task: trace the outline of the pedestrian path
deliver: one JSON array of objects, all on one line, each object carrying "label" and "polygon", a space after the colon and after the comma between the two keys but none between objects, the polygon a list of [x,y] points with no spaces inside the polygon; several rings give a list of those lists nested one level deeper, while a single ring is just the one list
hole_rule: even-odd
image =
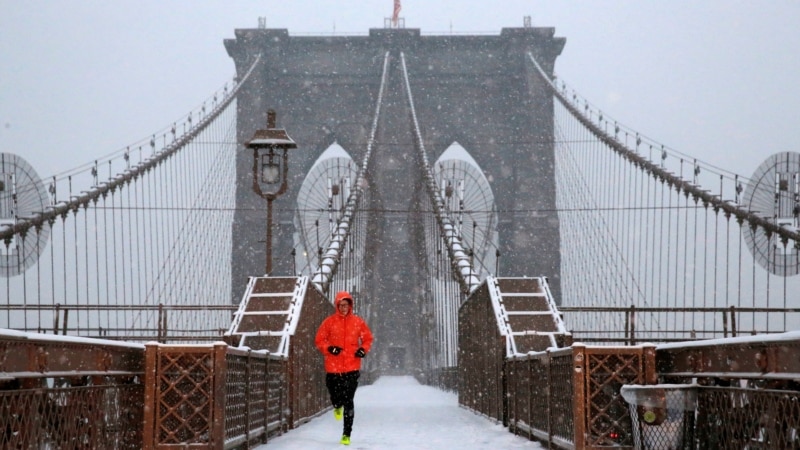
[{"label": "pedestrian path", "polygon": [[369,449],[374,450],[397,449],[431,450],[504,449],[544,449],[539,444],[509,433],[503,426],[460,407],[457,401],[457,395],[419,384],[412,376],[380,377],[374,384],[359,387],[355,397],[355,419],[351,445],[347,447],[339,444],[343,422],[334,419],[331,411],[283,435],[270,440],[267,444],[257,447],[258,450],[286,450]]}]

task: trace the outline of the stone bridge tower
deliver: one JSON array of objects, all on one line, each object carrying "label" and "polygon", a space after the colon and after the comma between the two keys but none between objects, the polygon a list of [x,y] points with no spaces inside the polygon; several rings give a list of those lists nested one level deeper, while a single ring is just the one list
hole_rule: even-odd
[{"label": "stone bridge tower", "polygon": [[[499,217],[499,276],[548,276],[556,300],[560,298],[559,223],[555,208],[553,129],[553,100],[535,73],[527,54],[532,53],[547,72],[552,73],[556,57],[561,53],[566,39],[554,36],[554,28],[504,28],[499,35],[422,36],[419,29],[371,29],[368,36],[290,36],[286,29],[238,29],[224,44],[241,77],[258,53],[263,57],[254,79],[239,95],[237,141],[244,143],[266,124],[266,111],[271,108],[278,112],[278,126],[286,129],[299,146],[290,156],[289,191],[274,202],[273,275],[292,275],[293,217],[297,193],[307,171],[328,146],[337,141],[359,165],[365,153],[380,84],[384,53],[391,52],[389,79],[368,176],[374,210],[383,211],[368,237],[367,255],[373,262],[361,301],[368,299],[374,305],[369,321],[376,335],[376,357],[385,368],[408,373],[419,367],[419,348],[420,298],[424,284],[417,263],[420,238],[409,224],[417,207],[415,197],[422,184],[399,60],[400,51],[405,57],[421,129],[431,164],[456,140],[470,153],[491,184]],[[266,204],[251,191],[252,154],[242,149],[237,158],[236,210],[233,227],[233,301],[239,301],[248,276],[263,274]]]}]

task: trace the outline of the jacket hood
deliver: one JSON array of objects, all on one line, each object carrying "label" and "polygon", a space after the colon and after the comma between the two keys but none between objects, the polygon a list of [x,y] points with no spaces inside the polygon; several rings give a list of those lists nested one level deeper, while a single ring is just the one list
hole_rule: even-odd
[{"label": "jacket hood", "polygon": [[335,306],[337,313],[339,305],[342,301],[346,299],[350,301],[351,309],[351,315],[354,309],[354,302],[352,296],[346,291],[341,291],[336,294],[334,304],[334,308]]}]

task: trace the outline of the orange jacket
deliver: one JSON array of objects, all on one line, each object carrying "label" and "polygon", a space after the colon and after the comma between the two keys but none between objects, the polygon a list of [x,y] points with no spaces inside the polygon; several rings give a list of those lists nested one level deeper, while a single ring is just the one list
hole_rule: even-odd
[{"label": "orange jacket", "polygon": [[[326,373],[342,373],[360,370],[362,359],[355,356],[356,351],[362,347],[368,354],[373,341],[373,336],[365,321],[352,313],[352,306],[348,314],[342,315],[338,310],[338,306],[342,299],[349,298],[353,304],[352,298],[348,292],[342,291],[337,293],[334,304],[336,312],[324,320],[318,329],[315,340],[315,345],[324,356],[324,364]],[[343,350],[337,355],[331,354],[328,350],[329,345],[339,347]]]}]

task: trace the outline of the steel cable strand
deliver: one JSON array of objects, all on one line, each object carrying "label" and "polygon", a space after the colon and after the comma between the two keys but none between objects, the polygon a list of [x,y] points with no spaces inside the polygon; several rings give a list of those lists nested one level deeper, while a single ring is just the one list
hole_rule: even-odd
[{"label": "steel cable strand", "polygon": [[[214,293],[208,297],[208,305],[227,304],[230,290],[226,288],[228,276],[223,277],[215,276],[215,272],[225,263],[231,253],[229,249],[223,249],[228,241],[225,224],[223,219],[225,206],[230,206],[230,202],[225,202],[227,184],[224,180],[236,175],[230,173],[230,165],[224,165],[224,160],[231,160],[233,155],[228,148],[215,152],[211,144],[205,144],[208,166],[219,168],[211,173],[209,185],[214,186],[207,197],[209,208],[206,212],[208,227],[208,231],[202,240],[204,250],[200,258],[204,262],[202,278],[209,280],[209,285],[207,289]],[[206,330],[210,330],[221,325],[218,313],[208,311],[204,326]],[[223,273],[230,273],[227,267]],[[212,134],[217,131],[212,129]],[[225,142],[219,140],[215,142]],[[227,168],[227,173],[223,168]]]},{"label": "steel cable strand", "polygon": [[[23,286],[23,307],[27,306],[28,302],[27,293],[27,278],[23,272],[22,276]],[[22,318],[23,320],[23,329],[27,328],[27,310],[23,310]],[[22,245],[24,246],[26,242],[27,235],[22,235]],[[21,256],[18,252],[16,256],[18,261],[18,265],[22,264],[21,260],[20,262]],[[9,321],[8,328],[12,327],[11,320],[9,317]],[[9,304],[11,298],[9,294]],[[8,264],[7,267],[11,267]]]},{"label": "steel cable strand", "polygon": [[[692,262],[693,267],[698,267],[697,262],[697,250],[700,246],[698,242],[698,226],[697,228],[699,208],[694,208],[695,215],[694,216],[694,222],[695,226],[693,228],[694,233],[693,240],[694,240]],[[687,238],[684,246],[688,245],[688,207],[685,212],[686,213],[685,220],[686,234]],[[696,299],[697,295],[696,292],[697,284],[695,281],[692,285],[692,299]],[[696,314],[691,314],[691,319],[692,329],[696,330]],[[684,302],[686,302],[686,286],[684,283]],[[684,250],[686,256],[687,249],[686,246]],[[683,263],[686,267],[686,258]],[[695,207],[697,203],[697,199],[695,199]],[[684,315],[684,323],[686,323],[685,318],[685,312]],[[704,307],[705,305],[705,295],[704,297]],[[705,268],[705,261],[703,266]],[[707,252],[703,254],[707,255]]]},{"label": "steel cable strand", "polygon": [[[6,297],[7,298],[6,302],[7,306],[11,301],[11,269],[10,258],[11,252],[7,251],[2,255],[0,257],[4,259],[4,265],[6,272],[3,277],[5,280],[5,290],[7,294]],[[10,328],[11,316],[11,310],[6,308],[6,317],[5,319],[6,327]],[[37,268],[40,266],[37,264]]]},{"label": "steel cable strand", "polygon": [[[734,186],[738,184],[738,180],[750,181],[747,178],[724,169],[704,161],[698,160],[692,156],[666,146],[657,142],[653,139],[614,120],[615,127],[617,128],[616,132],[624,131],[626,135],[631,134],[636,135],[638,140],[645,144],[654,145],[661,148],[665,159],[667,155],[677,160],[682,158],[687,159],[694,159],[698,169],[702,169],[702,172],[718,175],[727,180],[734,182]],[[559,92],[564,101],[576,106],[583,105],[586,113],[581,115],[585,117],[588,116],[591,122],[591,115],[594,110],[598,111],[600,117],[606,117],[605,123],[608,124],[608,120],[613,120],[604,115],[598,108],[582,97],[573,89],[568,89],[568,85],[562,80],[560,80],[562,87],[560,91],[556,85],[556,79],[550,80],[548,76],[544,75],[546,82],[550,84],[549,89]],[[534,57],[529,53],[529,58],[536,64],[540,77],[544,74]],[[572,90],[572,99],[570,100],[567,95],[568,90]],[[606,129],[603,133],[608,134]],[[627,147],[627,143],[623,146]]]},{"label": "steel cable strand", "polygon": [[30,218],[21,218],[12,226],[0,227],[0,241],[9,239],[13,236],[45,222],[77,207],[82,206],[110,191],[123,187],[128,181],[142,173],[159,165],[164,161],[180,151],[186,144],[190,142],[222,112],[235,98],[242,86],[249,81],[251,74],[260,61],[262,56],[258,55],[253,64],[239,82],[217,106],[205,117],[201,119],[197,125],[191,128],[184,134],[156,156],[119,174],[105,182],[71,198],[69,202],[60,202]]},{"label": "steel cable strand", "polygon": [[437,320],[437,325],[443,337],[445,364],[449,361],[458,361],[455,352],[458,307],[461,303],[459,296],[462,291],[465,295],[477,287],[479,281],[471,263],[463,250],[456,228],[442,211],[446,204],[441,197],[428,162],[429,160],[422,140],[410,85],[404,54],[401,52],[401,64],[412,121],[415,140],[423,166],[423,174],[425,178],[428,197],[437,222],[442,239],[442,243],[448,252],[448,258],[451,268],[448,272],[453,275],[444,279],[457,281],[459,289],[448,289],[454,282],[444,282],[444,303],[441,311],[441,320]]},{"label": "steel cable strand", "polygon": [[[640,192],[635,190],[636,175],[639,171],[633,171],[634,165],[621,162],[621,170],[624,175],[621,179],[629,181],[626,187],[622,188],[622,183],[620,183],[623,194],[624,215],[623,219],[623,232],[625,252],[623,259],[633,269],[627,273],[628,281],[623,284],[627,285],[635,283],[639,279],[635,273],[639,267],[636,263],[635,255],[633,252],[636,241],[632,241],[633,236],[638,235],[639,229],[635,227],[633,222],[637,214],[634,195]],[[627,132],[625,141],[627,146]]]},{"label": "steel cable strand", "polygon": [[[560,219],[562,240],[565,246],[562,257],[562,263],[566,270],[562,270],[562,301],[564,305],[575,305],[581,298],[585,297],[585,279],[571,275],[583,272],[584,259],[571,257],[576,253],[571,248],[576,247],[575,242],[581,235],[578,231],[581,227],[573,225],[580,220],[581,216],[572,211],[576,196],[575,189],[581,185],[572,180],[577,176],[578,169],[570,169],[575,165],[572,146],[567,137],[561,125],[561,121],[557,120],[554,128],[556,135],[562,137],[557,142],[556,156],[557,204]],[[573,321],[573,327],[584,325]],[[571,174],[573,179],[568,178]]]},{"label": "steel cable strand", "polygon": [[[580,208],[596,211],[599,211],[600,217],[593,224],[586,223],[587,229],[600,229],[605,230],[607,236],[614,237],[615,224],[619,220],[610,220],[606,216],[613,213],[613,208],[603,207],[603,200],[593,195],[599,192],[606,192],[605,198],[610,200],[612,191],[607,182],[603,190],[592,189],[586,179],[576,176],[577,182],[583,182],[585,188],[581,191],[585,193],[584,198],[593,200]],[[611,260],[624,254],[623,247],[615,237],[609,243],[600,246],[601,250],[597,258],[598,262]],[[626,297],[633,299],[638,297],[643,304],[647,304],[646,298],[639,283],[635,280],[633,285],[626,289],[628,295],[622,295],[626,291],[621,291],[609,299],[619,306],[619,302]],[[590,179],[601,179],[608,172],[600,167],[599,163],[593,163],[589,165],[595,175]],[[625,260],[624,270],[629,278],[634,279],[631,264]],[[595,140],[593,148],[597,151],[608,145],[600,140]],[[596,293],[606,291],[595,288],[591,291]],[[587,246],[588,249],[595,246]],[[616,280],[623,277],[615,277]],[[605,243],[606,239],[600,242]]]},{"label": "steel cable strand", "polygon": [[[153,209],[156,205],[153,199],[153,191],[152,187],[154,180],[153,171],[149,171],[143,175],[142,190],[142,202],[152,209],[150,212],[143,215],[146,219],[142,226],[146,230],[154,230],[153,221],[156,213]],[[142,269],[144,273],[144,283],[141,297],[144,298],[148,289],[150,288],[152,270],[155,265],[153,262],[156,260],[156,253],[155,253],[157,238],[157,237],[147,239],[145,246],[143,266]],[[152,154],[156,150],[152,148]]]},{"label": "steel cable strand", "polygon": [[[564,306],[575,306],[575,298],[584,298],[584,284],[581,277],[573,277],[572,274],[587,272],[581,267],[585,262],[586,258],[573,258],[572,255],[577,252],[572,251],[572,246],[581,247],[574,242],[582,235],[576,231],[580,229],[580,225],[572,226],[575,222],[580,220],[581,214],[576,219],[573,206],[578,195],[575,194],[576,189],[581,184],[574,181],[579,174],[574,157],[570,131],[572,127],[564,127],[575,122],[570,120],[565,124],[557,118],[554,124],[554,134],[556,138],[556,169],[555,173],[556,183],[556,205],[560,220],[562,240],[564,244],[562,263],[564,270],[562,270],[562,299]],[[583,327],[580,316],[577,321],[573,321],[573,326]],[[558,117],[559,107],[556,111]]]},{"label": "steel cable strand", "polygon": [[[85,295],[85,302],[87,306],[91,303],[90,294],[90,287],[89,271],[90,273],[89,250],[90,244],[88,232],[89,225],[88,214],[89,205],[88,204],[84,206],[84,212],[83,217],[84,221],[83,225],[84,259],[84,286],[86,294]],[[90,321],[88,308],[86,313],[87,317],[87,323]],[[98,335],[99,333],[99,321],[95,320],[98,324]]]},{"label": "steel cable strand", "polygon": [[[688,243],[688,221],[689,197],[686,193],[684,196],[683,220],[681,220],[681,193],[677,191],[676,195],[677,199],[676,212],[676,225],[675,264],[676,269],[675,286],[675,310],[674,314],[677,328],[678,316],[679,300],[683,301],[682,307],[686,306],[686,292],[688,272],[687,273]],[[678,285],[682,286],[681,299],[678,298],[679,294]],[[683,178],[682,170],[683,168],[683,161],[681,161],[681,178]],[[697,276],[696,269],[692,275],[693,279]],[[684,245],[682,250],[680,247],[681,241]],[[681,256],[684,264],[680,265]],[[679,226],[683,221],[683,229]],[[697,231],[697,226],[695,226],[693,231]]]},{"label": "steel cable strand", "polygon": [[324,254],[326,258],[319,265],[311,280],[314,285],[323,293],[327,293],[329,285],[337,270],[339,262],[339,249],[345,246],[350,233],[351,224],[355,219],[356,214],[358,214],[362,193],[365,189],[365,178],[374,144],[388,75],[389,51],[384,56],[382,76],[376,103],[370,135],[364,157],[357,173],[355,185],[350,193],[341,219],[337,224],[335,233],[327,250]]},{"label": "steel cable strand", "polygon": [[[590,299],[596,275],[596,270],[589,270],[597,265],[594,256],[579,252],[581,248],[595,249],[597,246],[590,246],[582,230],[591,229],[591,223],[588,219],[587,214],[583,213],[582,199],[588,198],[589,194],[587,179],[593,176],[595,169],[591,169],[588,173],[580,166],[579,161],[588,161],[595,147],[592,142],[585,141],[580,137],[580,133],[585,133],[570,116],[564,114],[564,108],[556,104],[557,117],[566,117],[558,123],[565,122],[571,126],[569,136],[561,140],[559,155],[561,166],[557,173],[562,175],[558,178],[563,180],[557,195],[568,203],[559,209],[568,214],[569,219],[565,221],[566,227],[563,234],[568,237],[563,241],[570,246],[564,253],[572,261],[578,261],[571,263],[577,274],[592,274],[588,276],[575,276],[578,285],[577,300],[571,299],[568,293],[564,298],[567,304],[575,306],[586,306],[586,299]],[[573,321],[573,328],[588,330],[587,324],[601,324],[602,320],[586,317],[597,313],[578,314],[577,321]],[[563,175],[571,175],[568,179]],[[588,165],[594,168],[594,163]],[[563,128],[557,125],[557,129]]]},{"label": "steel cable strand", "polygon": [[[680,179],[663,169],[647,161],[643,160],[638,162],[643,168],[677,189],[688,191],[694,196],[698,197],[711,205],[735,216],[742,222],[747,221],[752,227],[765,229],[767,233],[780,235],[782,240],[792,242],[797,242],[797,234],[789,230],[778,227],[767,220],[763,219],[731,202],[721,199],[721,197],[709,194],[696,188],[688,182]],[[627,155],[635,160],[634,155]],[[624,153],[624,149],[618,149]]]},{"label": "steel cable strand", "polygon": [[[602,216],[592,223],[586,222],[581,226],[579,225],[578,229],[596,229],[606,230],[607,234],[610,235],[614,226],[613,221],[608,220],[605,216],[611,212],[602,213],[609,208],[602,208],[603,200],[597,198],[593,194],[601,191],[590,188],[591,180],[602,178],[607,171],[601,168],[598,162],[586,163],[592,169],[588,176],[580,177],[576,172],[580,171],[577,164],[578,159],[573,157],[562,161],[573,161],[572,167],[576,169],[561,171],[559,172],[575,173],[575,181],[570,184],[583,189],[576,189],[578,196],[584,200],[576,209],[582,209],[596,211],[600,211]],[[595,261],[590,267],[597,267],[606,266],[608,261],[616,256],[622,255],[622,247],[613,238],[614,245],[599,245],[596,240],[590,245],[581,246],[584,250],[587,249],[592,253],[588,259],[583,252],[580,260],[586,262],[591,261]],[[627,297],[633,298],[632,292],[638,292],[641,303],[648,304],[641,288],[638,284],[633,284],[637,288],[626,295],[615,295],[606,298],[618,307],[623,305],[619,302]],[[603,143],[599,141],[592,141],[592,148],[597,155],[603,147]],[[597,294],[607,290],[601,288],[602,285],[598,285],[590,290],[595,293],[594,300]],[[611,322],[616,322],[616,326],[609,324],[609,328],[620,328],[619,322],[622,318],[616,317]],[[624,264],[629,275],[633,272],[629,264]],[[600,320],[592,320],[591,323],[597,325],[605,322]],[[602,192],[610,193],[608,186]],[[580,273],[590,273],[588,268]],[[600,251],[596,253],[593,250],[599,247]],[[586,233],[577,233],[577,237]],[[586,215],[581,213],[580,218]],[[597,272],[592,269],[591,273]],[[600,240],[601,243],[607,240]],[[580,195],[581,191],[584,195]],[[599,283],[599,279],[595,282]]]},{"label": "steel cable strand", "polygon": [[[42,289],[41,280],[42,280],[40,260],[37,260],[36,267],[36,279],[37,293],[36,304],[42,304],[43,302],[42,294],[41,289]],[[42,250],[40,247],[41,243],[40,239],[41,227],[37,227],[36,230],[37,236],[36,249],[36,253],[40,255],[42,254]],[[41,330],[45,330],[45,326],[44,328],[42,324],[41,310],[38,315],[38,328]],[[9,290],[7,298],[10,300],[11,298]]]},{"label": "steel cable strand", "polygon": [[[191,202],[186,207],[180,206],[180,210],[187,211],[177,228],[177,233],[175,243],[167,254],[166,259],[173,261],[172,265],[163,266],[168,269],[167,278],[176,283],[181,280],[186,280],[190,279],[191,274],[186,272],[198,261],[211,261],[201,256],[210,250],[208,246],[196,241],[209,233],[213,229],[207,213],[201,215],[200,211],[209,210],[200,206],[208,203],[209,193],[213,194],[219,190],[220,182],[213,182],[222,175],[215,161],[207,162],[202,166],[203,173],[198,172],[203,160],[197,164],[174,164],[174,167],[182,169],[187,167],[193,173],[176,177],[172,179],[192,179],[197,180],[186,189],[176,188],[171,192],[180,191],[180,199],[181,203]],[[200,288],[192,282],[189,290],[180,289],[174,284],[168,292],[177,292],[183,294],[172,299],[169,303],[183,304],[198,295],[192,291]],[[212,301],[223,302],[222,293],[217,295],[207,295]],[[230,152],[230,148],[226,147],[217,152],[218,158],[223,158],[226,152]],[[196,142],[191,145],[196,149],[202,143]],[[202,148],[194,153],[204,153]],[[204,180],[203,184],[199,185],[199,180]],[[144,301],[146,305],[148,296]]]},{"label": "steel cable strand", "polygon": [[[133,262],[132,264],[132,253],[130,243],[130,229],[131,225],[130,216],[130,189],[126,189],[130,181],[120,185],[120,222],[121,261],[122,284],[123,298],[123,304],[134,306],[134,301],[132,291],[129,291],[133,283],[128,280],[130,275],[132,279]],[[126,242],[128,247],[126,252]],[[127,325],[127,316],[126,318],[126,327]],[[126,263],[126,256],[128,259]],[[126,212],[128,217],[126,218]]]},{"label": "steel cable strand", "polygon": [[[235,190],[232,186],[229,190],[220,189],[222,207],[222,211],[218,219],[221,225],[217,228],[219,237],[217,242],[224,243],[224,249],[220,250],[219,254],[231,255],[232,245],[230,223],[232,223],[234,211],[233,207],[224,208],[227,206],[235,206]],[[220,142],[231,142],[230,146],[227,152],[231,153],[231,160],[235,159],[236,146],[235,142],[236,126],[235,115],[232,119],[222,124],[224,128],[227,122],[227,129],[222,130],[223,139]],[[228,176],[220,172],[219,177],[222,180],[229,180],[235,177],[235,166],[232,164],[228,164]],[[232,284],[232,278],[229,276],[223,278],[225,285],[220,288],[225,292],[231,292]],[[227,265],[231,264],[230,257],[228,257]],[[222,152],[219,157],[224,158]]]},{"label": "steel cable strand", "polygon": [[[205,142],[198,142],[204,168],[214,168],[210,170],[205,170],[205,174],[199,173],[197,179],[203,181],[203,188],[196,196],[204,208],[192,208],[193,213],[198,219],[194,221],[202,226],[194,236],[194,244],[190,248],[195,251],[190,255],[191,261],[200,261],[199,266],[187,278],[204,280],[204,284],[194,282],[195,296],[203,299],[202,306],[211,306],[224,303],[224,299],[217,287],[217,277],[213,276],[213,268],[219,264],[218,259],[221,253],[214,252],[214,243],[218,242],[215,238],[218,229],[217,225],[215,210],[217,196],[221,194],[224,186],[220,177],[223,172],[221,162],[217,165],[211,155],[216,154],[221,158],[227,151],[224,147],[213,147]],[[209,330],[217,313],[206,310],[200,323],[203,329]],[[215,127],[211,127],[208,134],[213,134]],[[184,320],[191,320],[187,313]]]},{"label": "steel cable strand", "polygon": [[459,282],[463,291],[469,293],[479,286],[479,280],[465,252],[459,238],[455,235],[455,227],[443,213],[442,208],[445,203],[440,196],[430,168],[428,156],[421,136],[407,69],[403,52],[400,53],[402,71],[405,84],[407,98],[411,113],[414,136],[423,166],[423,173],[428,194],[431,198],[433,208],[443,237],[447,243],[447,247],[452,265],[453,273]]},{"label": "steel cable strand", "polygon": [[[193,219],[188,217],[176,224],[175,214],[184,207],[176,203],[176,197],[182,198],[186,195],[181,185],[175,185],[169,189],[167,179],[163,177],[161,183],[166,192],[172,192],[169,196],[157,196],[160,202],[166,200],[169,204],[158,206],[161,211],[160,216],[167,215],[167,224],[159,226],[157,236],[162,242],[162,249],[158,257],[159,269],[154,275],[154,279],[143,299],[144,304],[155,304],[154,300],[159,300],[158,303],[164,303],[163,298],[165,291],[164,279],[174,281],[181,269],[175,267],[182,255],[186,253],[184,240],[180,236],[186,236]],[[188,208],[193,211],[201,206],[204,200],[203,193],[217,189],[217,185],[210,183],[205,183],[202,189],[195,196],[194,200]],[[167,171],[173,172],[169,178],[174,182],[185,177],[175,173],[177,169],[186,166],[175,161],[167,166]],[[208,164],[207,172],[212,174],[216,172],[215,164]],[[219,158],[223,158],[226,152],[230,152],[230,148],[226,147],[218,153]],[[235,111],[235,106],[231,106],[226,112]],[[161,172],[164,176],[167,172]],[[167,263],[173,261],[172,265]]]},{"label": "steel cable strand", "polygon": [[[708,222],[709,216],[708,205],[704,203],[704,219],[703,230],[704,238],[703,240],[706,245],[703,246],[703,263],[702,267],[703,269],[702,292],[703,290],[702,303],[705,308],[708,303],[708,293],[707,289],[708,275],[708,260],[709,246],[707,245],[709,237],[709,227]],[[713,317],[712,330],[716,330],[716,325],[717,315],[713,313]],[[714,302],[712,307],[717,307],[716,302]],[[696,298],[693,298],[693,305],[695,302]],[[696,199],[694,203],[698,203]],[[712,248],[716,249],[716,245]]]},{"label": "steel cable strand", "polygon": [[577,119],[599,139],[607,144],[613,150],[638,165],[642,169],[663,180],[680,191],[687,191],[692,195],[712,205],[730,213],[748,222],[753,226],[764,230],[772,235],[777,234],[781,239],[794,242],[800,242],[800,232],[796,232],[777,225],[764,218],[729,201],[703,190],[689,182],[678,177],[661,167],[643,158],[623,145],[592,122],[579,111],[555,86],[530,52],[529,57],[537,69],[537,73],[556,97],[569,111]]}]

